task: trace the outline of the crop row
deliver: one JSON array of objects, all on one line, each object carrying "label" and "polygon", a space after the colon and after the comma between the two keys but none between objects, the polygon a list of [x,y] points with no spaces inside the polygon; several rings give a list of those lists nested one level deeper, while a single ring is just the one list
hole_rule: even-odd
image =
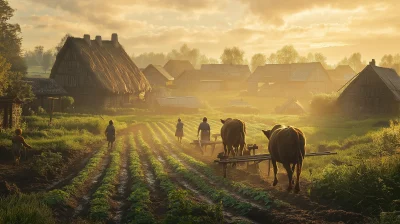
[{"label": "crop row", "polygon": [[132,186],[132,191],[129,197],[129,201],[131,202],[131,207],[128,212],[128,220],[132,220],[131,224],[132,223],[154,223],[155,219],[151,211],[150,206],[150,192],[146,184],[145,177],[141,166],[141,162],[133,135],[129,136],[130,156],[129,172],[132,178],[133,185]]},{"label": "crop row", "polygon": [[[149,160],[155,175],[156,179],[159,183],[162,190],[167,194],[168,200],[168,210],[165,222],[166,224],[173,223],[218,223],[222,222],[223,217],[222,212],[222,205],[210,206],[200,203],[196,203],[188,197],[189,195],[187,191],[179,189],[175,184],[173,184],[164,168],[162,163],[155,158],[149,146],[144,140],[141,132],[138,132],[137,141],[139,145],[143,150]],[[159,140],[153,134],[153,142],[159,144]]]},{"label": "crop row", "polygon": [[111,161],[109,166],[106,170],[102,182],[100,186],[92,196],[90,204],[90,218],[94,220],[105,220],[109,218],[111,206],[111,197],[115,194],[116,185],[118,182],[118,178],[120,170],[121,157],[121,153],[123,148],[123,143],[120,141],[118,141],[115,148],[111,153]]},{"label": "crop row", "polygon": [[[174,171],[182,175],[185,179],[189,181],[193,184],[201,191],[209,196],[213,201],[218,202],[222,202],[224,206],[232,208],[236,210],[241,214],[246,214],[252,209],[252,205],[248,203],[238,200],[226,191],[224,190],[218,190],[214,187],[206,183],[203,178],[198,178],[198,174],[186,168],[182,163],[172,156],[168,155],[169,154],[165,147],[160,147],[160,150],[166,158],[166,160],[170,166],[174,169]],[[164,132],[157,126],[157,130],[164,139],[168,139]],[[149,126],[149,130],[154,137],[155,133],[154,130]]]},{"label": "crop row", "polygon": [[100,165],[104,158],[107,153],[108,149],[107,145],[103,145],[99,150],[88,162],[85,167],[81,170],[77,176],[73,178],[71,183],[62,189],[56,189],[51,191],[46,194],[45,200],[49,205],[62,204],[67,204],[72,195],[77,195],[78,193],[84,186],[93,175],[97,172]]},{"label": "crop row", "polygon": [[165,124],[159,123],[158,130],[163,129],[162,135],[164,139],[170,147],[168,147],[176,152],[180,159],[181,159],[191,166],[196,170],[204,174],[213,181],[218,183],[226,187],[230,188],[234,191],[247,197],[249,197],[264,204],[268,209],[272,202],[268,193],[261,189],[257,189],[238,182],[231,181],[220,176],[214,174],[214,170],[204,163],[184,153],[182,153],[181,146],[177,146],[171,142],[165,132],[169,133],[169,137],[173,134],[173,130],[170,128],[168,128]]}]

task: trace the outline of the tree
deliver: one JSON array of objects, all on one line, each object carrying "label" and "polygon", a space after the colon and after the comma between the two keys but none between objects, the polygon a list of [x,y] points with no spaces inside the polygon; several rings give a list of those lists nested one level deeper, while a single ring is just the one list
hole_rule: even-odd
[{"label": "tree", "polygon": [[239,47],[234,47],[232,48],[225,48],[223,53],[220,58],[223,64],[234,64],[232,65],[244,64],[244,51],[238,48]]},{"label": "tree", "polygon": [[266,64],[267,60],[266,56],[263,54],[258,53],[258,54],[253,55],[252,59],[251,60],[251,68],[254,73],[255,69],[259,66],[262,66]]},{"label": "tree", "polygon": [[189,48],[187,44],[183,44],[179,50],[173,49],[169,54],[168,52],[167,57],[168,59],[183,60],[188,60],[194,67],[198,67],[200,64],[201,57],[200,50],[195,48]]},{"label": "tree", "polygon": [[166,55],[163,53],[158,53],[151,52],[147,53],[144,53],[137,56],[133,55],[132,54],[132,59],[138,67],[143,68],[147,67],[150,64],[158,65],[162,65],[166,64],[167,60],[168,60]]},{"label": "tree", "polygon": [[33,53],[34,53],[34,57],[38,65],[42,65],[44,51],[44,47],[42,46],[36,46]]},{"label": "tree", "polygon": [[400,54],[393,55],[389,54],[388,55],[384,55],[381,60],[380,65],[380,66],[385,67],[392,68],[396,70],[396,72],[400,73]]},{"label": "tree", "polygon": [[361,54],[359,53],[354,53],[348,58],[346,57],[341,60],[338,64],[341,65],[349,65],[354,71],[358,73],[359,72],[366,66],[366,63],[361,60]]},{"label": "tree", "polygon": [[277,64],[277,57],[275,53],[274,53],[270,54],[271,55],[267,58],[267,62],[270,64]]},{"label": "tree", "polygon": [[13,15],[14,11],[9,5],[7,0],[0,0],[0,53],[11,65],[10,71],[26,73],[27,69],[25,62],[22,57],[21,44],[22,39],[20,35],[21,31],[19,24],[10,24],[9,21]]},{"label": "tree", "polygon": [[276,62],[279,64],[286,64],[293,63],[297,62],[299,55],[298,53],[292,45],[286,45],[281,49],[276,52]]},{"label": "tree", "polygon": [[3,96],[4,92],[7,88],[8,84],[8,79],[7,81],[9,71],[11,67],[11,65],[7,62],[5,58],[0,55],[0,96]]},{"label": "tree", "polygon": [[50,50],[46,50],[48,51],[44,52],[42,59],[42,61],[41,65],[44,72],[46,73],[49,68],[54,64],[54,58],[55,60],[53,52]]},{"label": "tree", "polygon": [[314,61],[316,62],[320,62],[325,69],[328,69],[329,67],[329,66],[326,61],[328,59],[321,53],[315,53],[314,56]]},{"label": "tree", "polygon": [[68,33],[66,34],[65,34],[55,48],[54,56],[57,56],[59,52],[62,48],[64,45],[66,41],[69,37],[72,37],[72,35]]}]

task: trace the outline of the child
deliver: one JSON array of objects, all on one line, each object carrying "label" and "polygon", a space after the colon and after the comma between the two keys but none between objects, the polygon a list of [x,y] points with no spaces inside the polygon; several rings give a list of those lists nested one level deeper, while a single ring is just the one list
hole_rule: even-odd
[{"label": "child", "polygon": [[24,150],[24,147],[31,149],[31,146],[27,144],[22,136],[22,129],[16,129],[15,131],[15,135],[12,139],[12,151],[14,159],[14,165],[18,166],[20,162],[21,155],[21,151]]},{"label": "child", "polygon": [[175,135],[178,139],[178,142],[181,143],[182,139],[183,135],[184,136],[183,132],[183,128],[184,124],[182,123],[180,118],[179,117],[178,122],[176,126],[176,130]]},{"label": "child", "polygon": [[108,144],[109,149],[111,144],[111,150],[113,146],[113,142],[115,141],[115,127],[113,126],[113,122],[114,121],[110,120],[108,125],[105,131],[105,134],[107,138]]}]

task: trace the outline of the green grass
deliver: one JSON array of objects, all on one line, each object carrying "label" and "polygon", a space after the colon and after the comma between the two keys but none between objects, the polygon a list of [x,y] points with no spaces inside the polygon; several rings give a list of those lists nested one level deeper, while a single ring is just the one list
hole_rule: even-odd
[{"label": "green grass", "polygon": [[42,201],[41,195],[35,194],[26,195],[22,194],[20,195],[12,195],[5,198],[0,198],[0,223],[9,224],[51,224],[56,223],[55,219],[53,218],[52,211],[49,207],[45,205]]}]

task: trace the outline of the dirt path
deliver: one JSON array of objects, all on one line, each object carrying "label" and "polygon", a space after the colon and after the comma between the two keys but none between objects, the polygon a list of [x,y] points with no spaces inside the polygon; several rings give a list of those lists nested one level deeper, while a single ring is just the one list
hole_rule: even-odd
[{"label": "dirt path", "polygon": [[[279,220],[290,217],[290,223],[297,221],[300,223],[328,223],[330,222],[335,223],[339,222],[350,223],[365,223],[365,217],[359,214],[336,209],[311,201],[304,193],[300,194],[287,193],[285,189],[271,187],[271,183],[262,179],[259,175],[252,175],[251,173],[238,169],[234,169],[230,168],[229,178],[235,181],[242,181],[251,186],[266,189],[275,200],[283,201],[286,208],[273,209],[274,216],[280,217]],[[209,164],[210,162],[209,158],[203,156],[201,153],[194,150],[186,149],[185,153],[192,156],[200,161],[205,162]],[[168,129],[168,132],[172,133],[173,129],[172,125],[161,125],[162,130]],[[215,184],[202,174],[198,174],[202,178],[206,180],[209,184],[213,185]],[[281,183],[285,183],[286,175],[281,175]],[[218,172],[221,169],[217,166],[211,164]],[[188,136],[193,138],[193,136],[189,134]],[[187,163],[185,167],[190,167]],[[235,192],[230,192],[234,195],[235,195]],[[190,168],[194,171],[194,167]]]}]

